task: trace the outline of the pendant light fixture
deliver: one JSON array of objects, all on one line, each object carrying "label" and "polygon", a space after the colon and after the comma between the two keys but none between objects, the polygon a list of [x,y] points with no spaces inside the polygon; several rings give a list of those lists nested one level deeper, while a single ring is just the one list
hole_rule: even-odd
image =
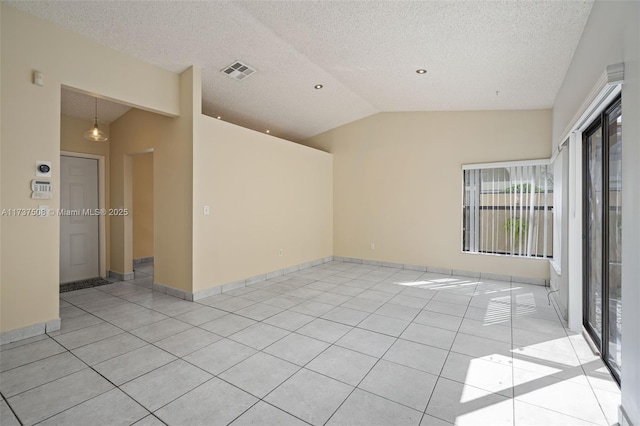
[{"label": "pendant light fixture", "polygon": [[95,115],[93,127],[85,132],[84,135],[85,139],[93,141],[101,142],[108,141],[108,138],[105,133],[100,130],[98,126],[97,111],[97,98],[95,98]]}]

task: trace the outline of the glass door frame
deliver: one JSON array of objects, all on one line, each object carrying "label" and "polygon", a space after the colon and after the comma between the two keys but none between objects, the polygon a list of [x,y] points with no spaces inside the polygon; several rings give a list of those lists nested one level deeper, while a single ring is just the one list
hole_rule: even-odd
[{"label": "glass door frame", "polygon": [[[616,381],[620,385],[620,377],[618,372],[609,362],[610,319],[609,270],[609,197],[609,117],[610,113],[620,106],[622,96],[618,95],[582,134],[583,154],[582,162],[583,198],[583,269],[583,326],[600,351],[600,356]],[[601,128],[601,142],[602,146],[601,169],[602,182],[601,229],[602,234],[600,247],[602,251],[601,260],[599,267],[601,272],[601,324],[600,337],[589,321],[590,299],[588,280],[590,266],[592,265],[588,250],[589,238],[588,232],[590,206],[588,197],[589,161],[588,138],[598,131]]]},{"label": "glass door frame", "polygon": [[[603,244],[600,244],[601,256],[600,265],[595,265],[600,272],[600,293],[601,297],[600,330],[596,330],[591,324],[591,302],[590,282],[591,272],[594,261],[591,256],[590,249],[593,241],[590,241],[589,226],[591,222],[591,207],[589,194],[591,190],[590,179],[590,169],[591,149],[589,145],[589,139],[600,130],[601,134],[601,161],[599,173],[604,181],[604,176],[602,168],[605,161],[604,155],[605,138],[603,130],[604,112],[602,112],[583,133],[583,208],[583,306],[583,326],[603,356],[602,347],[606,340],[603,333],[604,303],[605,296],[603,291],[604,283],[604,272],[605,260]],[[600,212],[601,221],[600,226],[602,234],[605,230],[604,217],[604,190],[602,190],[602,208]]]}]

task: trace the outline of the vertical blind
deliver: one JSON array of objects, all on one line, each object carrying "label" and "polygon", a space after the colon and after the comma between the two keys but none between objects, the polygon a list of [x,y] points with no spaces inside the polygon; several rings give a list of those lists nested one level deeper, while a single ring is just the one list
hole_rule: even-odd
[{"label": "vertical blind", "polygon": [[463,200],[463,251],[469,252],[516,256],[553,258],[553,167],[548,160],[534,160],[532,161],[463,166],[464,195]]}]

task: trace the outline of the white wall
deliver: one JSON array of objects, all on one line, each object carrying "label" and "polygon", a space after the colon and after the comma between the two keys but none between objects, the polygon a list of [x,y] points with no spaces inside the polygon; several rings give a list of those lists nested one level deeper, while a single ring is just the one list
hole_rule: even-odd
[{"label": "white wall", "polygon": [[[640,69],[639,61],[640,49],[640,3],[636,1],[621,2],[595,2],[582,37],[555,102],[553,112],[553,144],[554,148],[561,142],[572,118],[579,108],[600,76],[608,65],[625,62],[625,75],[622,93],[623,119],[623,220],[624,226],[622,288],[623,301],[622,336],[622,406],[632,424],[640,425],[640,286],[637,281],[640,276],[640,223],[637,219],[640,215],[640,141]],[[566,287],[569,280],[581,280],[581,276],[568,277],[563,269],[563,276],[558,278],[558,285]]]}]

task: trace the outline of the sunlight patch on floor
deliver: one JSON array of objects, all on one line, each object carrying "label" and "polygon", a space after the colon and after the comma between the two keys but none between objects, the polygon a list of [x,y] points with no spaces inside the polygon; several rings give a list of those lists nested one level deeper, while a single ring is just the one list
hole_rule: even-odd
[{"label": "sunlight patch on floor", "polygon": [[484,325],[494,325],[498,323],[510,322],[511,318],[511,311],[510,296],[490,300],[488,305],[486,308],[486,313],[483,322]]}]

